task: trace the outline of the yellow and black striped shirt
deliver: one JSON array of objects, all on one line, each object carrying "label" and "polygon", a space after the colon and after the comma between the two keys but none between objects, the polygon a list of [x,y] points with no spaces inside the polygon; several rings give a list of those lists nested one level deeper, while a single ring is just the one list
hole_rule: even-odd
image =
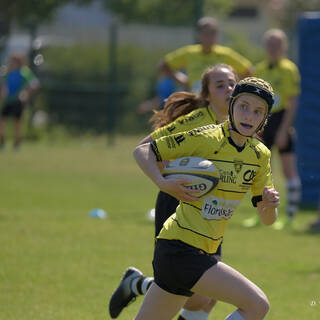
[{"label": "yellow and black striped shirt", "polygon": [[208,159],[220,170],[222,178],[217,187],[205,196],[192,203],[180,202],[175,214],[168,218],[157,238],[180,240],[188,244],[201,249],[208,253],[215,253],[223,238],[226,226],[234,211],[248,191],[251,190],[254,200],[260,199],[265,186],[273,187],[270,164],[270,151],[258,140],[250,137],[243,148],[237,147],[232,141],[229,134],[229,123],[225,122],[220,125],[209,125],[158,139],[152,143],[152,148],[159,161],[166,159],[171,160],[186,156],[196,156]]}]

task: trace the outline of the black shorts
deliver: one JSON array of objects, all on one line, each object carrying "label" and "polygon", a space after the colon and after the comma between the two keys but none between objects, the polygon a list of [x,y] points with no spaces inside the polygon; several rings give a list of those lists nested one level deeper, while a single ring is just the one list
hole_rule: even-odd
[{"label": "black shorts", "polygon": [[173,294],[187,296],[191,296],[194,294],[191,290],[204,273],[218,262],[217,258],[212,254],[208,254],[201,250],[177,240],[157,239],[153,260],[154,280],[157,285],[164,290]]},{"label": "black shorts", "polygon": [[22,115],[24,105],[23,107],[23,105],[20,100],[16,100],[14,101],[5,103],[1,112],[1,115],[4,117],[10,117],[10,116],[16,119],[20,119]]},{"label": "black shorts", "polygon": [[[179,204],[179,200],[178,200],[172,196],[164,192],[160,191],[159,191],[156,202],[155,213],[155,236],[156,238],[159,234],[162,228],[165,221],[174,213],[175,213],[176,209]],[[218,248],[216,254],[220,256],[222,255],[222,246],[221,248],[222,243],[221,243]]]},{"label": "black shorts", "polygon": [[177,207],[179,204],[179,200],[164,192],[160,191],[158,194],[156,202],[155,211],[155,238],[159,234],[165,221],[175,212]]},{"label": "black shorts", "polygon": [[[269,116],[268,121],[262,133],[261,137],[265,145],[271,150],[271,149],[274,144],[275,136],[278,131],[285,113],[285,109],[281,111],[277,112]],[[283,148],[279,149],[279,153],[294,153],[295,141],[294,133],[292,132],[288,132],[288,140],[287,145]]]}]

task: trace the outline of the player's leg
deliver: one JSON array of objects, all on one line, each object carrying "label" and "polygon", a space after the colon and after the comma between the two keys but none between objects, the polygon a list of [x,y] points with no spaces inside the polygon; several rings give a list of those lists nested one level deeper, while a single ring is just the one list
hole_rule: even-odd
[{"label": "player's leg", "polygon": [[5,120],[6,118],[2,116],[0,118],[0,149],[4,148],[5,142]]},{"label": "player's leg", "polygon": [[[217,301],[208,297],[202,296],[198,294],[195,294],[189,298],[186,302],[179,314],[178,320],[207,320],[211,311],[214,307],[216,305]],[[217,260],[220,261],[222,260],[222,248],[221,243],[215,255],[214,255]]]},{"label": "player's leg", "polygon": [[110,299],[109,304],[109,313],[112,318],[117,318],[123,309],[136,299],[137,295],[145,295],[149,288],[153,282],[153,278],[144,276],[141,271],[133,267],[129,267],[124,273],[119,285],[113,293]]},{"label": "player's leg", "polygon": [[11,108],[9,104],[5,104],[3,107],[2,111],[1,109],[0,124],[0,148],[3,148],[5,144],[5,126],[7,119],[10,114],[10,110]]},{"label": "player's leg", "polygon": [[[145,295],[154,281],[154,277],[146,277],[139,269],[130,266],[125,272],[118,286],[112,295],[109,304],[109,313],[112,318],[117,318],[124,308],[134,301],[138,295]],[[189,298],[180,312],[179,320],[191,320],[195,319],[200,320],[204,320],[208,319],[209,314],[216,303],[216,301],[209,298],[195,294]],[[216,257],[217,260],[221,261],[221,246],[219,246]]]},{"label": "player's leg", "polygon": [[[209,298],[198,295],[195,294],[187,300],[186,304],[183,307],[179,314],[178,320],[191,320],[195,319],[200,320],[207,320],[210,312],[216,303],[217,302]],[[155,210],[155,235],[157,236],[162,228],[163,224],[172,213],[174,213],[179,203],[179,201],[170,195],[161,191],[160,191],[157,198]],[[219,251],[220,256],[222,251]]]},{"label": "player's leg", "polygon": [[295,140],[294,134],[288,133],[287,145],[279,151],[283,172],[286,180],[287,198],[286,217],[281,218],[276,221],[273,227],[278,230],[280,230],[287,226],[292,225],[295,215],[299,208],[301,197],[301,183],[297,168],[296,157],[294,150]]},{"label": "player's leg", "polygon": [[[133,267],[129,267],[125,272],[121,280],[119,285],[113,294],[109,302],[109,312],[112,318],[117,318],[123,309],[139,295],[145,295],[151,285],[153,281],[153,277],[145,277],[141,271]],[[165,192],[160,191],[158,194],[155,209],[155,237],[157,236],[162,228],[163,224],[171,214],[175,212],[177,205],[178,207],[179,201]]]},{"label": "player's leg", "polygon": [[188,297],[180,295],[176,295],[168,292],[160,288],[157,284],[153,283],[146,295],[139,311],[134,320],[171,320],[178,312]]},{"label": "player's leg", "polygon": [[238,308],[236,312],[230,315],[227,319],[259,320],[264,318],[269,309],[269,303],[267,298],[261,289],[237,271],[229,266],[219,261],[218,263],[206,271],[194,286],[193,285],[192,291],[202,295],[211,297],[217,300],[232,304]]},{"label": "player's leg", "polygon": [[181,310],[180,309],[178,320],[207,320],[212,309],[216,303],[216,301],[210,298],[202,296],[198,294],[194,294],[193,296],[188,299]]},{"label": "player's leg", "polygon": [[14,148],[18,148],[21,142],[22,138],[22,130],[21,125],[22,121],[21,120],[24,107],[22,103],[20,101],[16,101],[13,105],[14,126]]},{"label": "player's leg", "polygon": [[14,148],[18,148],[20,145],[22,138],[21,120],[22,119],[16,118],[14,120]]},{"label": "player's leg", "polygon": [[[137,296],[146,294],[149,289],[154,282],[154,278],[144,276],[141,271],[133,267],[129,267],[125,272],[121,280],[119,285],[112,295],[112,296],[109,302],[109,313],[112,318],[117,318],[124,308],[134,301]],[[186,303],[180,311],[180,315],[178,319],[183,320],[189,320],[198,319],[196,320],[208,319],[209,314],[216,303],[216,301],[210,298],[195,294],[187,300]]]}]

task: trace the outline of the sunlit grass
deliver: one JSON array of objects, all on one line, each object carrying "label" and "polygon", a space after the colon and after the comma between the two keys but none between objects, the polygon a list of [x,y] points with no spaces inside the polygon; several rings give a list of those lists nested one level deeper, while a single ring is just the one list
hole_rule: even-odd
[{"label": "sunlit grass", "polygon": [[[118,137],[114,146],[108,146],[105,137],[83,137],[78,139],[64,140],[45,140],[39,143],[25,143],[19,152],[13,152],[9,146],[0,153],[1,178],[0,183],[0,319],[9,320],[60,320],[109,319],[107,312],[107,301],[126,267],[130,265],[135,265],[147,274],[152,276],[152,261],[154,224],[146,220],[146,212],[154,206],[157,189],[139,170],[132,157],[132,152],[140,137]],[[249,196],[236,212],[227,230],[223,246],[223,257],[224,261],[239,270],[262,288],[269,297],[271,309],[267,319],[273,320],[286,319],[301,319],[316,320],[320,318],[320,279],[319,236],[305,231],[305,227],[316,213],[311,211],[301,211],[297,218],[295,230],[275,231],[269,227],[260,227],[250,230],[245,229],[240,225],[243,219],[256,213],[249,203]],[[281,172],[276,160],[274,167],[276,184],[283,196],[279,214],[283,213],[285,198]],[[211,319],[223,319],[234,307],[218,302]],[[140,297],[137,302],[125,309],[119,319],[132,320],[142,300]],[[87,216],[90,210],[97,207],[105,209],[108,219],[94,219]]]}]

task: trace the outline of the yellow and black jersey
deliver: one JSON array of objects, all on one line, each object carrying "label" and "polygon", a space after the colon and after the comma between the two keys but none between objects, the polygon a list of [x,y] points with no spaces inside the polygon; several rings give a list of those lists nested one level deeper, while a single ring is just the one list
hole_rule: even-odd
[{"label": "yellow and black jersey", "polygon": [[181,116],[174,121],[167,125],[158,129],[151,133],[151,138],[154,140],[164,136],[174,134],[179,132],[188,131],[192,129],[197,127],[201,127],[210,124],[217,124],[217,120],[215,115],[211,107],[207,106],[208,107],[196,109],[186,115]]},{"label": "yellow and black jersey", "polygon": [[211,125],[168,136],[155,140],[151,145],[158,161],[165,159],[171,160],[186,156],[196,156],[208,159],[218,168],[221,174],[221,180],[216,188],[207,195],[192,203],[180,202],[175,214],[168,218],[157,238],[180,240],[195,247],[203,250],[208,253],[215,253],[223,238],[226,226],[234,211],[248,191],[251,190],[253,196],[252,201],[254,205],[261,200],[264,186],[273,187],[270,164],[270,151],[258,140],[250,137],[242,148],[237,147],[230,138],[228,121],[217,126]]},{"label": "yellow and black jersey", "polygon": [[256,65],[255,69],[254,76],[259,77],[269,82],[272,86],[274,90],[275,94],[275,102],[273,107],[270,113],[275,113],[287,108],[288,108],[289,104],[289,99],[299,94],[300,92],[300,76],[299,71],[297,67],[293,62],[285,58],[281,58],[277,63],[272,65],[267,61],[263,61]]},{"label": "yellow and black jersey", "polygon": [[205,69],[219,63],[224,63],[232,66],[240,76],[245,76],[251,67],[251,63],[245,58],[233,50],[227,47],[218,45],[213,45],[210,53],[203,53],[201,45],[197,44],[182,47],[170,53],[165,56],[165,61],[172,70],[184,70],[188,76],[189,81],[189,85],[193,92],[198,92],[201,88],[201,76]]}]

